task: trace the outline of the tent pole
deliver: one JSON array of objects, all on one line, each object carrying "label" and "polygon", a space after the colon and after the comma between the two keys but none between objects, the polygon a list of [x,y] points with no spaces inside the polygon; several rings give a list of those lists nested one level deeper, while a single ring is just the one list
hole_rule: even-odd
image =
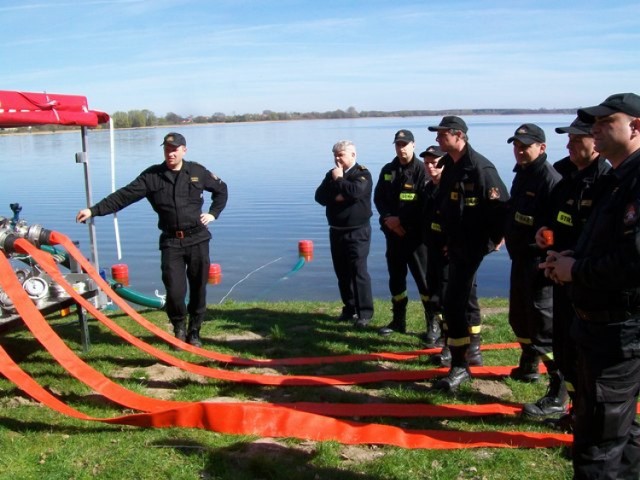
[{"label": "tent pole", "polygon": [[[76,163],[82,163],[84,167],[85,189],[86,194],[87,208],[90,208],[93,204],[90,177],[89,163],[87,142],[88,132],[88,128],[84,126],[81,127],[82,143],[82,152],[76,154]],[[91,260],[97,271],[99,271],[99,266],[97,240],[95,224],[92,217],[88,222],[89,234],[91,253]]]}]

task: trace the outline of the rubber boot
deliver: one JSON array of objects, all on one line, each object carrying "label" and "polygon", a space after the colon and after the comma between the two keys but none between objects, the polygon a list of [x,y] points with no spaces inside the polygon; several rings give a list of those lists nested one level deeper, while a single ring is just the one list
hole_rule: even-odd
[{"label": "rubber boot", "polygon": [[466,358],[469,365],[472,366],[483,366],[483,359],[481,349],[481,336],[478,332],[478,334],[470,334],[470,344],[466,354],[467,356]]},{"label": "rubber boot", "polygon": [[440,367],[451,367],[452,357],[451,351],[449,345],[443,345],[441,352],[430,357],[430,362]]},{"label": "rubber boot", "polygon": [[186,341],[186,321],[185,319],[182,319],[178,320],[172,321],[173,328],[175,337],[180,340],[182,341]]},{"label": "rubber boot", "polygon": [[466,352],[468,349],[468,345],[461,346],[449,346],[452,357],[452,365],[448,375],[438,380],[433,387],[436,390],[440,390],[445,392],[454,393],[458,390],[461,385],[471,380],[471,376],[466,359]]},{"label": "rubber boot", "polygon": [[432,363],[440,367],[450,367],[452,359],[450,347],[447,343],[448,337],[446,324],[443,321],[441,324],[441,330],[443,335],[439,341],[442,341],[443,346],[441,351],[437,354],[431,356],[429,360]]},{"label": "rubber boot", "polygon": [[546,394],[534,403],[524,404],[522,414],[528,417],[537,418],[543,418],[551,416],[558,416],[567,413],[566,405],[568,400],[568,393],[562,376],[558,369],[554,366],[548,366],[549,384]]},{"label": "rubber boot", "polygon": [[539,363],[539,356],[531,344],[521,344],[522,351],[519,362],[519,366],[512,369],[509,377],[515,380],[530,383],[538,382],[540,376],[538,367]]},{"label": "rubber boot", "polygon": [[[543,419],[543,423],[547,426],[555,430],[565,433],[573,433],[575,422],[576,401],[575,392],[567,388],[567,391],[569,399],[568,411],[556,418],[552,417],[546,418]],[[565,379],[564,383],[566,388],[570,386]]]},{"label": "rubber boot", "polygon": [[385,327],[382,328],[377,332],[381,335],[386,336],[395,332],[402,333],[406,333],[406,311],[408,302],[408,298],[406,297],[398,301],[392,301],[392,311],[393,317],[391,322]]},{"label": "rubber boot", "polygon": [[446,344],[446,326],[443,317],[441,313],[435,313],[434,317],[439,327],[440,331],[440,335],[436,341],[436,347],[444,347]]},{"label": "rubber boot", "polygon": [[202,343],[199,335],[201,326],[204,320],[203,316],[200,315],[196,316],[190,316],[188,330],[186,340],[189,344],[197,347],[201,347]]},{"label": "rubber boot", "polygon": [[428,302],[423,302],[425,314],[426,332],[422,338],[424,340],[426,348],[435,348],[437,345],[437,343],[441,336],[441,331],[440,324],[433,310],[432,305]]}]

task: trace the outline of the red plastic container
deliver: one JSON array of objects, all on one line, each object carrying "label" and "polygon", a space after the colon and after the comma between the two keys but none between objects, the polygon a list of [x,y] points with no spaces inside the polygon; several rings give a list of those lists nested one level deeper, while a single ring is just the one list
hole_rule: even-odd
[{"label": "red plastic container", "polygon": [[221,283],[222,276],[221,267],[219,264],[210,264],[209,271],[208,279],[208,283],[211,284],[217,285],[217,284]]},{"label": "red plastic container", "polygon": [[124,285],[129,285],[129,272],[127,264],[116,264],[111,267],[111,273],[113,280],[120,283]]}]

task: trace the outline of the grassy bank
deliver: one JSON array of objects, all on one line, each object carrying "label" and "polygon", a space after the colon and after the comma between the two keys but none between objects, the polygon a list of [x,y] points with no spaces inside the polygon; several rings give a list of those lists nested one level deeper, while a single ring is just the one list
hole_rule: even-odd
[{"label": "grassy bank", "polygon": [[[571,479],[571,466],[563,449],[520,449],[412,450],[382,446],[346,446],[336,443],[224,435],[196,429],[146,429],[87,422],[67,418],[28,399],[8,381],[0,379],[0,479],[230,479],[492,479]],[[273,387],[237,384],[199,377],[162,364],[126,343],[91,320],[91,350],[82,354],[77,325],[69,317],[49,319],[58,334],[91,365],[125,387],[148,396],[184,401],[225,400],[284,402],[306,401],[352,403],[475,403],[532,401],[544,393],[545,383],[526,385],[507,379],[476,379],[455,397],[430,391],[431,382],[388,382],[355,386],[325,387]],[[337,323],[340,305],[325,302],[233,303],[211,306],[202,333],[205,348],[242,357],[277,358],[405,351],[423,348],[416,335],[425,329],[420,303],[409,303],[409,334],[378,337],[375,329],[389,322],[389,302],[377,302],[374,323],[368,330],[355,330],[347,323]],[[26,331],[18,330],[0,335],[0,343],[24,369],[66,403],[92,416],[107,417],[128,413],[100,397],[65,373]],[[381,423],[416,429],[547,431],[541,424],[516,417],[480,417],[457,419],[429,418],[361,418],[357,421]],[[235,369],[256,373],[326,375],[374,371],[382,369],[428,369],[425,358],[400,362],[379,361],[290,367]],[[491,299],[483,301],[485,343],[513,342],[513,337],[506,320],[505,300]],[[119,312],[112,313],[115,320],[142,339],[168,351],[168,347]],[[515,365],[519,353],[514,350],[497,350],[484,353],[486,365]],[[161,327],[169,329],[164,312],[144,311],[143,315]],[[194,362],[194,356],[182,351],[175,355]]]}]

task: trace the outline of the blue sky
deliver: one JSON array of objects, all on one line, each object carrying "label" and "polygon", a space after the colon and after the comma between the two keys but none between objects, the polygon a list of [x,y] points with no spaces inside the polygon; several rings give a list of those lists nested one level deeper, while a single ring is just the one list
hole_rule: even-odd
[{"label": "blue sky", "polygon": [[266,110],[298,112],[342,109],[379,110],[470,108],[563,108],[597,104],[612,92],[639,91],[640,2],[623,0],[588,1],[498,1],[464,0],[433,1],[243,0],[86,0],[81,2],[50,0],[0,1],[3,46],[0,55],[0,89],[87,95],[90,107],[113,113],[118,110],[149,109],[161,116],[169,112],[198,115],[255,113]]}]

